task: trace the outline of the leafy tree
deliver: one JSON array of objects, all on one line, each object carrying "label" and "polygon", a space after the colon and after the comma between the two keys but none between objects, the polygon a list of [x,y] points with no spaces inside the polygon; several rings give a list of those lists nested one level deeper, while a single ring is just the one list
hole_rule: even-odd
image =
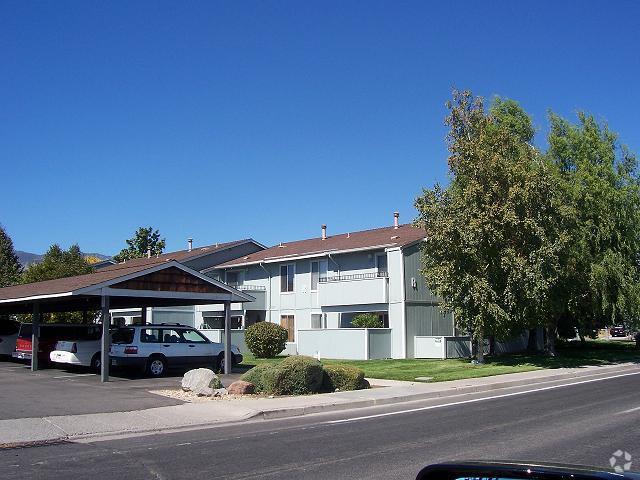
[{"label": "leafy tree", "polygon": [[576,214],[566,229],[570,237],[565,265],[553,294],[557,300],[558,308],[548,325],[548,337],[553,343],[558,327],[570,334],[577,328],[581,338],[592,335],[596,329],[606,324],[635,322],[640,312],[640,297],[638,255],[640,248],[640,186],[638,182],[636,157],[624,147],[618,144],[617,137],[606,125],[601,125],[591,116],[581,112],[578,116],[578,124],[574,124],[554,114],[550,114],[550,125],[548,159],[557,166],[565,200]]},{"label": "leafy tree", "polygon": [[85,274],[93,272],[93,268],[87,263],[78,245],[72,245],[69,249],[65,251],[59,245],[54,244],[47,251],[40,262],[31,264],[24,270],[22,277],[22,283],[30,283]]},{"label": "leafy tree", "polygon": [[5,230],[0,225],[0,287],[5,287],[19,283],[20,276],[22,271],[22,267],[15,252],[12,240]]},{"label": "leafy tree", "polygon": [[449,127],[448,140],[450,184],[446,189],[437,184],[431,189],[426,189],[416,202],[419,215],[415,223],[426,230],[426,240],[423,246],[423,273],[430,288],[443,299],[443,308],[454,311],[459,327],[470,332],[474,340],[478,361],[483,362],[483,339],[489,335],[505,338],[532,326],[544,324],[550,306],[549,293],[557,279],[562,251],[566,240],[562,230],[563,209],[556,205],[553,164],[546,162],[530,144],[534,132],[530,119],[517,103],[509,100],[496,99],[487,113],[483,100],[466,92],[453,91],[453,101],[447,103],[450,112],[445,122]]},{"label": "leafy tree", "polygon": [[[91,273],[93,269],[85,260],[78,245],[72,245],[69,249],[65,251],[58,245],[54,243],[47,251],[40,262],[31,264],[24,270],[21,279],[22,283],[30,283]],[[94,317],[93,311],[86,314],[75,312],[65,312],[63,313],[55,313],[43,314],[42,319],[45,322],[64,323],[79,323]]]},{"label": "leafy tree", "polygon": [[151,227],[140,227],[135,233],[133,237],[126,240],[128,246],[120,251],[114,258],[117,262],[148,256],[147,255],[150,250],[151,255],[158,255],[164,252],[165,244],[165,239],[160,237],[159,230],[155,230]]}]

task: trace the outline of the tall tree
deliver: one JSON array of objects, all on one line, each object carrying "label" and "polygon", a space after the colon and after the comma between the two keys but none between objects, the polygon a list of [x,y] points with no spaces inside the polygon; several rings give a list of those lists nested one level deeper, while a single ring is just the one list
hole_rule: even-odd
[{"label": "tall tree", "polygon": [[54,244],[47,251],[40,262],[31,264],[23,271],[22,280],[23,283],[29,283],[42,281],[85,274],[93,272],[93,268],[87,263],[78,245],[72,245],[69,249],[65,251],[59,245]]},{"label": "tall tree", "polygon": [[22,267],[15,252],[12,240],[0,224],[0,287],[4,287],[19,283],[20,275],[22,271]]},{"label": "tall tree", "polygon": [[553,342],[559,327],[569,333],[577,328],[582,338],[593,335],[597,328],[607,324],[635,322],[640,312],[638,254],[640,250],[640,187],[637,175],[637,164],[635,156],[618,143],[617,135],[585,113],[578,113],[578,123],[574,124],[552,113],[550,119],[548,159],[557,166],[565,199],[576,213],[567,229],[570,239],[565,266],[554,291],[559,307],[548,326],[548,338]]},{"label": "tall tree", "polygon": [[113,259],[119,262],[136,258],[141,258],[145,256],[150,252],[151,255],[158,255],[164,252],[165,244],[165,239],[162,238],[158,230],[151,227],[140,227],[135,233],[133,237],[126,240],[128,246],[120,251]]},{"label": "tall tree", "polygon": [[426,189],[416,202],[419,215],[415,223],[426,230],[426,240],[423,246],[424,275],[430,288],[443,299],[444,308],[454,311],[459,328],[469,330],[475,341],[478,361],[483,361],[483,339],[488,335],[507,337],[533,325],[544,323],[548,307],[549,291],[556,281],[560,265],[559,258],[566,240],[560,229],[562,213],[554,201],[554,185],[553,165],[545,161],[530,144],[534,131],[529,118],[515,101],[496,99],[489,112],[485,111],[483,100],[466,92],[454,91],[447,118],[450,183],[446,189],[437,184],[431,189]]},{"label": "tall tree", "polygon": [[[22,283],[30,283],[91,273],[93,269],[86,261],[78,245],[73,245],[67,250],[63,250],[59,245],[54,244],[47,251],[40,262],[31,264],[25,269],[22,275]],[[96,316],[90,311],[88,315],[78,312],[66,312],[64,313],[53,313],[43,314],[42,318],[44,322],[67,323],[78,323]],[[30,320],[26,317],[26,321]]]}]

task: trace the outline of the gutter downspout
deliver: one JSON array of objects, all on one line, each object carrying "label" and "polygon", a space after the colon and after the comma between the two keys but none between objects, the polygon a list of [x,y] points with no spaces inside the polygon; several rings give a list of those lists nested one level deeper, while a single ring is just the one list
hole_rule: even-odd
[{"label": "gutter downspout", "polygon": [[331,253],[328,253],[327,255],[328,259],[332,261],[338,269],[338,275],[340,275],[341,270],[340,266],[337,262],[332,256]]},{"label": "gutter downspout", "polygon": [[267,296],[267,306],[268,320],[270,323],[271,319],[271,286],[272,280],[270,271],[264,267],[264,263],[260,261],[259,266],[267,273],[268,277]]},{"label": "gutter downspout", "polygon": [[401,269],[401,303],[402,311],[401,316],[402,320],[401,324],[402,336],[403,341],[402,344],[402,358],[405,359],[407,358],[407,341],[406,310],[406,296],[405,287],[406,283],[405,274],[405,270],[404,253],[401,247],[399,250],[400,255]]}]

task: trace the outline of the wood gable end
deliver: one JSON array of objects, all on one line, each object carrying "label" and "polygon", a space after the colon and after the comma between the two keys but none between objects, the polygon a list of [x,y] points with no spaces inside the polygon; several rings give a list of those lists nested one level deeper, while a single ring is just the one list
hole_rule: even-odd
[{"label": "wood gable end", "polygon": [[111,288],[118,289],[141,290],[171,292],[200,293],[229,293],[222,288],[207,282],[176,267],[170,267],[165,269],[144,275],[112,285]]}]

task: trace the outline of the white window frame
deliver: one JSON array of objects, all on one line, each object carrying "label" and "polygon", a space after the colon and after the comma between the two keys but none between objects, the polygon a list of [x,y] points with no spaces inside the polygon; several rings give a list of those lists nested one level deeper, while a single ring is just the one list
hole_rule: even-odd
[{"label": "white window frame", "polygon": [[[291,294],[295,293],[296,279],[296,272],[295,263],[289,263],[285,264],[281,264],[280,267],[279,278],[280,276],[280,294]],[[292,269],[293,275],[293,281],[292,290],[288,290],[284,291],[282,289],[282,268],[287,266],[287,274],[286,278],[287,278],[286,284],[288,289],[288,285],[289,267],[293,268]]]},{"label": "white window frame", "polygon": [[386,252],[382,253],[377,253],[375,256],[375,270],[376,276],[377,276],[380,270],[379,271],[378,262],[378,258],[381,257],[385,257],[386,259],[387,264],[387,268],[385,271],[385,272],[388,276],[388,267],[389,269],[388,261],[388,257]]},{"label": "white window frame", "polygon": [[317,284],[319,285],[322,272],[321,265],[322,267],[323,261],[326,265],[326,274],[328,277],[329,267],[329,263],[327,259],[322,258],[318,258],[310,261],[309,267],[310,275],[310,292],[317,292],[318,286],[314,289],[313,286],[313,264],[316,263],[318,264],[318,280]]},{"label": "white window frame", "polygon": [[[320,330],[327,329],[327,314],[323,312],[316,312],[312,311],[310,314],[310,328],[314,330]],[[313,327],[312,320],[313,322],[313,316],[315,315],[319,315],[320,317],[320,327]]]}]

